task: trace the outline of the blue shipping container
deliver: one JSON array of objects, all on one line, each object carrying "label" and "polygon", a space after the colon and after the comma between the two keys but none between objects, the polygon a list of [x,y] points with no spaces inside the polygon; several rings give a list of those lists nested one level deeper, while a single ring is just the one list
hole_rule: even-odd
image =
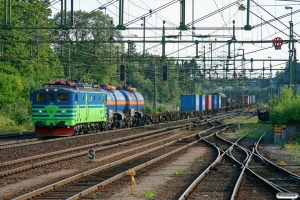
[{"label": "blue shipping container", "polygon": [[199,95],[199,110],[205,110],[206,109],[205,104],[205,95]]},{"label": "blue shipping container", "polygon": [[181,111],[199,111],[199,95],[181,95],[180,107]]},{"label": "blue shipping container", "polygon": [[222,96],[221,95],[217,95],[217,108],[220,108],[218,109],[222,108]]},{"label": "blue shipping container", "polygon": [[218,97],[217,95],[212,95],[212,109],[217,109],[217,105]]}]

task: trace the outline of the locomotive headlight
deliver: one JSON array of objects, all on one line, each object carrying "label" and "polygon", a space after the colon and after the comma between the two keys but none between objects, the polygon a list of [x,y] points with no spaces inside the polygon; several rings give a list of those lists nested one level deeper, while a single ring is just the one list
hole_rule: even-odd
[{"label": "locomotive headlight", "polygon": [[57,90],[58,89],[54,89],[55,93]]},{"label": "locomotive headlight", "polygon": [[48,92],[48,89],[45,89],[46,92]]},{"label": "locomotive headlight", "polygon": [[61,114],[65,114],[66,111],[64,110],[60,111],[63,113]]},{"label": "locomotive headlight", "polygon": [[42,112],[42,110],[39,110],[40,115]]}]

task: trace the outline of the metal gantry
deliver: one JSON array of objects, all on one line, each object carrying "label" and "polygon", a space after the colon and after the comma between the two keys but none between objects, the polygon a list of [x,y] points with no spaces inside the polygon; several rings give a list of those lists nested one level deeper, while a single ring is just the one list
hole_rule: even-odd
[{"label": "metal gantry", "polygon": [[[179,40],[180,35],[171,36],[165,34],[165,30],[174,30],[170,27],[165,27],[165,21],[163,21],[162,32],[162,36],[161,40],[146,40],[145,33],[146,28],[145,23],[145,19],[152,14],[168,6],[179,2],[175,0],[154,10],[151,10],[144,15],[125,24],[123,24],[124,7],[124,0],[119,0],[119,24],[114,28],[105,26],[103,29],[110,29],[112,34],[113,29],[123,30],[128,29],[134,29],[134,27],[129,27],[129,25],[139,20],[143,19],[143,40],[113,40],[117,43],[127,43],[129,47],[133,43],[143,43],[143,56],[145,61],[149,61],[152,59],[145,57],[145,43],[157,43],[162,45],[161,60],[165,60],[167,57],[165,51],[166,45],[176,43],[189,43],[195,45],[196,56],[193,58],[193,62],[202,62],[204,78],[206,73],[206,67],[205,46],[204,51],[203,58],[200,59],[198,45],[206,43],[210,44],[210,68],[212,68],[213,62],[226,62],[226,68],[220,69],[215,69],[215,74],[219,70],[223,71],[226,70],[226,78],[228,72],[233,70],[235,74],[235,55],[231,56],[231,45],[236,43],[245,44],[267,43],[272,44],[272,40],[243,41],[235,39],[235,30],[242,30],[249,31],[259,26],[263,25],[263,23],[255,26],[250,26],[250,0],[247,0],[247,9],[239,4],[243,0],[239,0],[228,5],[221,9],[223,10],[237,4],[244,8],[239,10],[247,10],[247,16],[246,25],[243,27],[235,27],[235,21],[232,28],[233,36],[230,40],[225,41],[205,40],[195,40],[194,37],[206,38],[210,36],[197,36],[193,34],[193,40]],[[36,30],[36,35],[35,40],[39,43],[45,43],[58,44],[62,45],[62,50],[64,44],[87,43],[99,44],[100,43],[110,43],[112,42],[106,39],[106,32],[104,40],[74,41],[66,39],[62,41],[54,40],[40,40],[38,30],[41,29],[67,30],[80,28],[93,29],[88,27],[74,27],[74,17],[73,0],[71,0],[70,24],[67,24],[67,0],[61,0],[61,22],[59,26],[53,27],[42,27],[37,24],[36,27],[13,27],[11,22],[12,6],[12,0],[4,0],[3,9],[4,17],[2,27],[3,30],[19,29],[32,29]],[[292,7],[285,7],[291,10],[291,16],[289,36],[289,40],[284,40],[282,41],[289,44],[289,55],[288,59],[274,59],[271,61],[280,61],[289,62],[290,79],[289,84],[290,86],[295,85],[296,75],[295,77],[296,54],[294,34],[293,28],[292,15],[296,11],[292,12]],[[180,25],[176,28],[182,31],[190,30],[190,26],[192,26],[193,32],[196,30],[204,29],[205,27],[194,27],[194,24],[213,15],[218,13],[221,10],[218,10],[198,19],[194,20],[190,23],[186,24],[185,19],[185,0],[180,0]],[[212,58],[212,43],[220,43],[227,44],[228,48],[228,54],[226,59]],[[3,49],[3,45],[22,43],[27,44],[28,40],[2,40],[0,46],[0,56],[4,55]],[[244,49],[243,52],[243,60],[242,69],[245,74],[245,62],[251,62],[251,72],[253,72],[253,62],[260,61],[266,61],[269,59],[244,59]],[[98,8],[99,10],[105,9],[105,17],[106,15],[106,8],[114,1],[106,4]],[[234,59],[234,69],[229,69],[228,65],[232,58]],[[177,56],[177,59],[187,60],[191,60],[191,58]],[[192,66],[192,76],[195,81],[195,68]],[[283,70],[281,69],[270,68],[270,70]],[[110,56],[111,64],[114,57]],[[178,38],[178,40],[171,40],[171,38]],[[70,62],[70,48],[68,59]],[[130,58],[131,62],[135,60],[134,58]],[[214,27],[206,27],[207,29],[211,29]],[[71,75],[70,68],[69,66],[69,75]],[[263,75],[265,69],[263,66]],[[211,78],[211,74],[209,70],[209,75]]]}]

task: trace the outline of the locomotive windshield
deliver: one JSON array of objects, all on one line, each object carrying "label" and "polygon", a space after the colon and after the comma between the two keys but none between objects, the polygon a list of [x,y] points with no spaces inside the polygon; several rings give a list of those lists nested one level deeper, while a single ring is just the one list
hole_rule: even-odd
[{"label": "locomotive windshield", "polygon": [[58,102],[68,102],[69,97],[68,94],[69,93],[59,93],[57,94]]},{"label": "locomotive windshield", "polygon": [[36,93],[36,101],[39,102],[46,102],[46,93]]}]

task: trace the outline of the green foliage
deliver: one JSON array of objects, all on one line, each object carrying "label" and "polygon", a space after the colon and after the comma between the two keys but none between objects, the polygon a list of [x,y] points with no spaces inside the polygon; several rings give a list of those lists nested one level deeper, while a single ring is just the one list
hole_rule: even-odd
[{"label": "green foliage", "polygon": [[[63,71],[59,64],[58,59],[54,57],[54,53],[49,43],[37,43],[38,40],[43,41],[53,39],[49,29],[40,29],[37,36],[35,28],[36,26],[43,27],[53,26],[53,20],[49,19],[51,15],[51,11],[49,8],[49,1],[36,1],[32,2],[24,1],[12,1],[12,21],[11,26],[16,27],[25,27],[28,29],[13,29],[5,31],[0,36],[1,40],[8,41],[3,46],[3,56],[0,60],[0,115],[10,118],[14,123],[10,126],[7,126],[7,130],[11,130],[11,126],[20,126],[22,124],[30,124],[30,103],[29,96],[32,91],[40,86],[51,76],[63,75]],[[17,40],[28,41],[27,43],[10,43],[10,41],[19,41]],[[0,1],[0,6],[3,7],[3,1]]]},{"label": "green foliage", "polygon": [[[97,41],[107,41],[110,37],[110,30],[101,29],[105,26],[105,19],[106,21],[106,27],[110,26],[111,17],[107,15],[106,17],[102,11],[90,12],[90,13],[79,10],[74,12],[75,19],[73,24],[77,27],[91,27],[92,29],[81,28],[68,30],[60,30],[60,33],[56,36],[58,40],[63,35],[67,40],[74,41],[74,43],[62,45],[58,45],[54,48],[56,55],[60,57],[61,63],[65,66],[64,73],[74,79],[80,80],[81,82],[85,82],[97,84],[104,83],[110,83],[116,86],[120,84],[118,73],[119,66],[121,62],[116,62],[116,56],[121,60],[121,56],[124,52],[124,44],[120,43],[80,43],[80,41],[96,40]],[[61,13],[59,12],[54,17],[55,25],[60,27],[61,19]],[[117,30],[114,30],[113,35],[119,39],[121,38],[121,32]],[[70,23],[70,11],[67,14],[67,23]],[[66,53],[70,51],[70,55]]]},{"label": "green foliage", "polygon": [[29,101],[24,99],[18,98],[12,105],[8,107],[9,114],[10,118],[14,120],[18,125],[26,124],[30,124],[31,120],[31,108],[30,103]]},{"label": "green foliage", "polygon": [[142,195],[143,198],[151,198],[157,195],[158,191],[153,189],[149,191],[148,191],[143,194]]},{"label": "green foliage", "polygon": [[280,124],[299,123],[300,121],[300,95],[299,93],[295,95],[293,94],[293,90],[288,88],[283,88],[282,92],[280,96],[274,96],[271,100],[270,120],[272,124]]},{"label": "green foliage", "polygon": [[29,130],[33,130],[35,128],[29,124],[22,125],[18,125],[14,120],[10,119],[10,117],[5,114],[0,114],[0,133],[15,132],[20,132]]},{"label": "green foliage", "polygon": [[151,114],[155,113],[154,112],[154,109],[149,105],[145,105],[144,109],[144,113]]},{"label": "green foliage", "polygon": [[[288,140],[288,142],[291,142],[290,146],[288,143],[287,145],[287,141],[285,141],[277,142],[276,144],[280,146],[285,145],[287,149],[300,150],[300,133],[298,132],[294,137]],[[298,150],[297,155],[298,153],[297,157],[298,155],[300,160],[300,153]]]},{"label": "green foliage", "polygon": [[157,112],[161,113],[168,112],[168,109],[162,106],[158,106],[157,108]]}]

